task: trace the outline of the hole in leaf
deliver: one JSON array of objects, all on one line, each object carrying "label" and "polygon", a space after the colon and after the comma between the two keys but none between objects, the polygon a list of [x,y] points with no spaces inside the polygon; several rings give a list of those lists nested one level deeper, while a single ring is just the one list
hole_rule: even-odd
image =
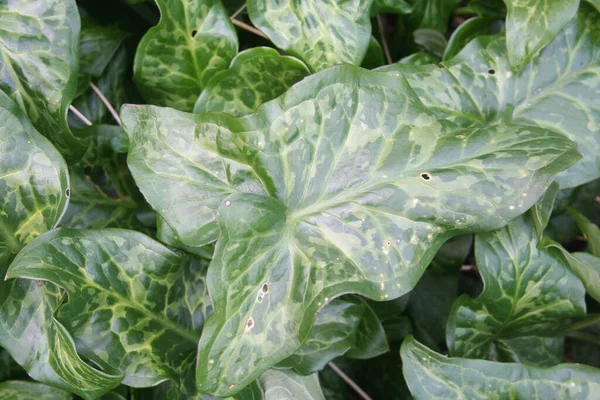
[{"label": "hole in leaf", "polygon": [[269,286],[267,282],[263,283],[263,284],[261,289],[263,294],[267,294],[269,291]]},{"label": "hole in leaf", "polygon": [[248,332],[252,330],[255,324],[254,319],[251,317],[250,316],[246,322],[245,327],[245,332]]},{"label": "hole in leaf", "polygon": [[199,31],[195,29],[191,31],[191,37],[194,38],[195,38],[198,32]]},{"label": "hole in leaf", "polygon": [[384,243],[388,246],[391,246],[392,242],[388,240]]},{"label": "hole in leaf", "polygon": [[68,187],[65,192],[66,197],[69,198],[70,198],[70,190]]},{"label": "hole in leaf", "polygon": [[424,172],[420,174],[420,176],[423,180],[427,181],[431,180],[432,177],[430,173],[426,172]]},{"label": "hole in leaf", "polygon": [[493,69],[489,69],[488,72],[490,75],[494,75],[496,71]]}]

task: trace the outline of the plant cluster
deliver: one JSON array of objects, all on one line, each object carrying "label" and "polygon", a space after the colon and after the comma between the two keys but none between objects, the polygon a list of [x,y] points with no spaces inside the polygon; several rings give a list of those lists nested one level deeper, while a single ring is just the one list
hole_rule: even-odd
[{"label": "plant cluster", "polygon": [[0,391],[1,399],[328,399],[444,399],[457,398],[594,399],[600,390],[600,0],[199,0],[0,0],[0,274]]}]

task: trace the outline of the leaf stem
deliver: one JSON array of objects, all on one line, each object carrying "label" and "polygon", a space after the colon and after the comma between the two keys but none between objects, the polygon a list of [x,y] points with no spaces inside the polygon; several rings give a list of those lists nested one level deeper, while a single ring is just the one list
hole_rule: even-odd
[{"label": "leaf stem", "polygon": [[600,323],[600,314],[592,314],[583,319],[576,322],[571,325],[568,330],[570,331],[574,331],[578,330]]},{"label": "leaf stem", "polygon": [[376,18],[382,42],[382,44],[386,59],[388,64],[392,64],[393,63],[389,49],[387,41],[384,34],[383,20],[380,14],[377,14]]},{"label": "leaf stem", "polygon": [[92,127],[92,123],[78,110],[72,105],[69,105],[69,110],[74,114],[83,122],[87,125]]},{"label": "leaf stem", "polygon": [[235,25],[241,28],[257,35],[266,39],[268,39],[266,35],[261,31],[254,27],[243,22],[239,21],[235,19],[231,19],[231,22]]},{"label": "leaf stem", "polygon": [[246,7],[247,6],[245,2],[230,18],[232,20],[236,18]]},{"label": "leaf stem", "polygon": [[108,109],[114,119],[115,119],[119,126],[122,126],[122,124],[119,116],[117,112],[97,86],[92,82],[90,82],[90,86],[91,88],[96,94]]},{"label": "leaf stem", "polygon": [[367,394],[350,378],[338,367],[332,362],[328,362],[328,366],[336,373],[350,386],[354,389],[359,396],[365,400],[372,400],[372,398]]}]

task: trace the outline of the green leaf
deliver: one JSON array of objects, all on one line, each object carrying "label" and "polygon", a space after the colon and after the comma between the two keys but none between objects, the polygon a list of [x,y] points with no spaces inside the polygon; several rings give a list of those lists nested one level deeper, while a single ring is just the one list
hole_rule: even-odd
[{"label": "green leaf", "polygon": [[587,2],[593,6],[599,13],[600,11],[600,0],[587,0]]},{"label": "green leaf", "polygon": [[453,11],[461,0],[422,0],[420,1],[414,1],[413,10],[409,17],[412,22],[411,26],[415,29],[422,28],[428,28],[437,30],[441,32],[447,32],[448,24]]},{"label": "green leaf", "polygon": [[481,37],[473,41],[454,58],[439,66],[416,66],[397,64],[383,69],[401,71],[424,104],[434,110],[439,117],[452,119],[463,126],[493,125],[507,119],[514,124],[543,127],[564,134],[577,143],[583,158],[573,167],[557,176],[561,188],[577,186],[600,177],[600,153],[595,150],[600,147],[600,111],[600,53],[594,50],[600,46],[600,19],[595,11],[583,6],[580,12],[552,43],[545,47],[537,57],[520,73],[512,73],[506,57],[506,43],[501,36]]},{"label": "green leaf", "polygon": [[367,51],[363,60],[361,66],[366,69],[372,69],[377,68],[386,64],[383,51],[381,46],[375,37],[371,36],[367,50]]},{"label": "green leaf", "polygon": [[280,49],[303,60],[312,71],[318,71],[336,64],[346,63],[356,65],[360,65],[366,53],[371,36],[370,9],[372,0],[349,0],[342,2],[334,0],[326,0],[316,1],[310,0],[286,1],[264,0],[247,0],[248,14],[253,24],[263,32]]},{"label": "green leaf", "polygon": [[260,105],[283,94],[287,89],[310,73],[305,65],[298,59],[287,56],[280,56],[276,50],[265,47],[257,47],[240,52],[233,60],[228,70],[222,71],[214,75],[203,90],[194,107],[194,113],[210,112],[224,112],[236,116],[241,116],[251,113]]},{"label": "green leaf", "polygon": [[464,22],[453,32],[443,53],[443,60],[445,61],[453,58],[472,40],[479,36],[498,33],[498,29],[494,23],[495,19],[487,17],[474,17]]},{"label": "green leaf", "polygon": [[470,0],[469,2],[468,9],[484,17],[490,17],[505,18],[507,11],[505,2],[502,0]]},{"label": "green leaf", "polygon": [[78,95],[88,88],[91,77],[99,78],[103,73],[126,37],[126,33],[115,27],[105,27],[94,24],[89,18],[83,18],[81,22],[81,30],[79,44],[79,58]]},{"label": "green leaf", "polygon": [[371,9],[371,15],[382,13],[391,14],[410,14],[413,10],[413,5],[408,2],[404,0],[374,0]]},{"label": "green leaf", "polygon": [[185,379],[185,371],[191,369],[192,383],[197,344],[207,310],[204,280],[205,263],[187,260],[144,235],[137,232],[116,229],[98,230],[78,230],[59,228],[37,238],[15,258],[6,276],[48,280],[64,288],[69,296],[69,301],[58,309],[57,317],[73,335],[81,353],[101,366],[125,374],[124,384],[132,386],[151,386],[170,378],[174,380]]},{"label": "green leaf", "polygon": [[291,371],[267,370],[260,378],[260,383],[263,393],[262,400],[324,400],[325,398],[322,392],[319,382],[318,375],[314,374],[309,376],[300,376]]},{"label": "green leaf", "polygon": [[531,208],[533,220],[538,237],[538,239],[542,237],[550,219],[554,205],[556,197],[559,191],[559,185],[554,181],[552,184],[538,202]]},{"label": "green leaf", "polygon": [[89,228],[99,229],[111,227],[134,229],[142,231],[148,231],[137,216],[138,209],[145,203],[127,168],[125,159],[128,145],[128,138],[120,127],[109,125],[94,125],[76,130],[80,137],[88,138],[90,145],[81,163],[71,166],[70,170],[71,186],[71,195],[69,207],[60,224],[63,227],[82,229]]},{"label": "green leaf", "polygon": [[191,112],[201,91],[216,73],[227,68],[238,51],[238,43],[236,33],[220,0],[155,0],[161,12],[161,18],[159,24],[148,31],[141,40],[135,56],[134,69],[134,79],[144,99],[149,103],[171,107]]},{"label": "green leaf", "polygon": [[508,12],[506,20],[506,41],[508,52],[508,59],[513,70],[520,71],[532,60],[536,53],[551,42],[576,14],[579,7],[579,0],[554,0],[550,1],[528,0],[505,0]]},{"label": "green leaf", "polygon": [[364,311],[357,327],[355,343],[349,351],[343,356],[356,359],[371,359],[389,351],[389,346],[386,337],[386,333],[382,324],[375,312],[364,299],[355,296],[348,299],[364,306]]},{"label": "green leaf", "polygon": [[[394,299],[412,289],[441,245],[454,234],[498,228],[533,205],[556,174],[579,159],[573,143],[555,132],[533,127],[496,126],[463,130],[450,121],[438,120],[411,91],[399,73],[369,72],[349,65],[332,68],[304,79],[276,100],[264,104],[252,115],[238,119],[221,113],[190,114],[149,106],[125,106],[121,115],[130,139],[129,167],[146,198],[187,245],[199,246],[203,240],[219,238],[207,279],[216,311],[206,324],[199,347],[198,390],[223,397],[236,393],[274,364],[294,353],[308,336],[318,310],[331,299],[351,291],[376,300]],[[269,295],[261,302],[256,301],[266,283]],[[239,179],[230,179],[234,171]]]},{"label": "green leaf", "polygon": [[448,43],[446,39],[442,33],[434,29],[428,28],[421,28],[413,31],[414,42],[428,52],[433,54],[438,57],[442,57]]},{"label": "green leaf", "polygon": [[2,2],[2,30],[0,30],[0,90],[8,94],[24,111],[36,129],[49,139],[64,156],[74,160],[83,154],[85,148],[83,142],[70,132],[66,122],[67,109],[75,94],[77,83],[78,57],[78,40],[80,28],[79,14],[74,0],[31,0],[25,5],[18,1]]},{"label": "green leaf", "polygon": [[158,240],[167,245],[201,257],[208,260],[212,259],[212,256],[214,252],[214,245],[209,245],[197,247],[187,246],[181,242],[181,240],[173,230],[160,215],[156,216],[157,231],[156,235]]},{"label": "green leaf", "polygon": [[26,381],[18,381],[14,380],[10,381],[0,382],[0,399],[13,400],[70,400],[74,397],[67,392],[56,388],[39,383]]},{"label": "green leaf", "polygon": [[15,360],[11,357],[9,352],[2,348],[0,348],[0,382],[5,381],[11,379],[23,378],[27,376],[26,372],[17,364]]},{"label": "green leaf", "polygon": [[[63,293],[55,286],[51,284],[18,279],[0,282],[0,345],[9,351],[12,356],[28,373],[33,379],[77,394],[86,399],[93,399],[109,391],[120,383],[123,377],[107,374],[91,367],[81,360],[76,351],[72,338],[61,323],[54,318],[55,311],[63,300]],[[3,267],[0,272],[5,272]]]},{"label": "green leaf", "polygon": [[591,253],[596,257],[600,257],[600,228],[594,224],[582,214],[578,212],[573,207],[567,207],[569,212],[575,220],[582,233],[583,233],[586,239]]},{"label": "green leaf", "polygon": [[2,199],[0,209],[0,270],[11,254],[16,254],[26,244],[36,236],[54,227],[64,213],[68,203],[69,191],[69,178],[64,160],[48,140],[38,133],[17,105],[4,93],[0,91],[0,199]]},{"label": "green leaf", "polygon": [[558,364],[562,358],[564,334],[569,324],[569,318],[585,315],[585,292],[582,283],[561,257],[554,257],[552,253],[538,247],[539,241],[532,215],[528,212],[510,223],[503,229],[488,233],[476,234],[475,253],[478,269],[484,282],[484,290],[476,300],[464,295],[454,302],[447,326],[447,339],[450,356],[488,359],[502,361],[522,362],[527,364],[544,366]]},{"label": "green leaf", "polygon": [[542,368],[520,364],[503,363],[456,358],[448,358],[432,351],[409,336],[404,342],[401,349],[401,355],[403,363],[403,372],[413,397],[420,399],[481,398],[495,398],[538,399],[594,399],[600,388],[600,370],[578,364],[563,364],[550,368]]}]

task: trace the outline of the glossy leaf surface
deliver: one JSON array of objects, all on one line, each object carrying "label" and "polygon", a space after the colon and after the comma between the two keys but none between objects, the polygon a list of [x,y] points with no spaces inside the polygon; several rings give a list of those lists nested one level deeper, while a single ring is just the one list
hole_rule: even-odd
[{"label": "glossy leaf surface", "polygon": [[477,398],[516,398],[542,400],[557,399],[594,399],[600,388],[600,370],[582,365],[570,364],[563,364],[550,368],[542,368],[518,364],[504,363],[456,358],[448,358],[430,350],[409,336],[402,345],[401,353],[404,374],[413,397],[420,399]]},{"label": "glossy leaf surface", "polygon": [[75,94],[77,83],[78,55],[78,39],[80,28],[79,14],[74,0],[33,0],[25,3],[21,1],[1,1],[0,8],[2,15],[2,30],[0,30],[0,89],[10,96],[25,112],[37,130],[49,139],[64,156],[75,159],[82,154],[85,148],[82,141],[71,133],[66,123],[67,109]]},{"label": "glossy leaf surface", "polygon": [[69,194],[69,179],[65,162],[61,156],[48,140],[38,133],[17,105],[0,91],[0,197],[1,201],[0,212],[0,269],[11,254],[15,254],[27,243],[40,234],[52,228],[57,223],[67,207]]},{"label": "glossy leaf surface", "polygon": [[194,113],[210,112],[223,112],[236,116],[242,116],[253,112],[258,106],[283,94],[287,89],[310,73],[305,65],[299,60],[293,57],[285,56],[280,56],[276,50],[265,47],[259,47],[240,52],[233,60],[229,69],[218,73],[210,80],[195,104]]},{"label": "glossy leaf surface", "polygon": [[134,70],[134,79],[146,101],[152,104],[167,106],[191,112],[201,91],[216,72],[226,69],[237,52],[238,44],[236,33],[223,6],[219,0],[155,0],[161,11],[161,19],[158,25],[150,29],[143,37],[136,52]]},{"label": "glossy leaf surface", "polygon": [[334,0],[287,0],[283,1],[269,0],[248,0],[248,13],[254,25],[266,34],[269,39],[279,48],[303,60],[312,71],[318,71],[336,64],[346,63],[360,65],[366,53],[371,35],[370,10],[372,0],[350,0],[341,2]]},{"label": "glossy leaf surface", "polygon": [[[368,72],[352,66],[334,67],[303,80],[281,97],[262,106],[253,115],[238,119],[222,114],[192,115],[149,106],[127,106],[121,115],[131,139],[128,163],[145,196],[187,245],[199,245],[202,240],[218,238],[217,221],[221,232],[207,280],[216,311],[207,323],[199,346],[198,377],[199,389],[222,397],[237,392],[273,364],[292,354],[306,339],[318,310],[332,298],[352,291],[377,300],[396,298],[412,289],[441,244],[453,234],[467,231],[499,228],[535,202],[556,173],[579,159],[572,143],[559,134],[538,128],[503,125],[481,129],[463,130],[451,122],[437,119],[411,92],[399,73]],[[183,155],[165,156],[163,134]],[[269,292],[262,302],[257,301],[261,293]],[[238,172],[238,180],[231,179],[231,172]],[[491,153],[504,155],[500,158],[488,157]],[[203,206],[202,218],[194,217]]]},{"label": "glossy leaf surface", "polygon": [[580,0],[553,0],[549,1],[529,0],[505,0],[508,12],[506,20],[506,40],[508,52],[508,57],[510,64],[514,70],[519,71],[528,64],[539,50],[552,41],[561,30],[577,12]]},{"label": "glossy leaf surface", "polygon": [[600,177],[600,153],[596,151],[600,144],[600,51],[600,20],[596,11],[583,6],[581,11],[541,53],[519,73],[514,73],[509,66],[506,54],[506,44],[502,36],[481,37],[473,41],[454,58],[439,66],[415,66],[399,64],[385,68],[401,71],[424,104],[434,110],[438,116],[451,119],[464,126],[478,126],[492,124],[507,120],[515,124],[542,127],[563,133],[576,142],[583,157],[575,166],[560,174],[557,180],[561,188],[577,186]]},{"label": "glossy leaf surface", "polygon": [[322,392],[317,374],[306,376],[300,376],[291,371],[268,370],[263,374],[259,380],[262,391],[262,400],[324,400],[325,398]]},{"label": "glossy leaf surface", "polygon": [[447,338],[450,356],[519,362],[531,365],[549,366],[557,364],[562,360],[564,335],[570,318],[585,315],[585,291],[581,282],[561,257],[554,257],[552,253],[538,247],[539,241],[532,214],[526,213],[498,231],[476,234],[475,253],[478,268],[485,285],[482,294],[475,300],[463,294],[453,305],[447,327]]},{"label": "glossy leaf surface", "polygon": [[69,301],[58,310],[57,317],[73,335],[82,354],[102,366],[126,374],[123,383],[133,386],[150,386],[170,378],[177,382],[185,377],[185,371],[194,366],[197,344],[205,315],[204,276],[205,265],[192,263],[142,234],[136,232],[116,229],[100,230],[77,230],[60,228],[39,237],[14,259],[7,276],[49,280],[64,288],[69,295]]}]

